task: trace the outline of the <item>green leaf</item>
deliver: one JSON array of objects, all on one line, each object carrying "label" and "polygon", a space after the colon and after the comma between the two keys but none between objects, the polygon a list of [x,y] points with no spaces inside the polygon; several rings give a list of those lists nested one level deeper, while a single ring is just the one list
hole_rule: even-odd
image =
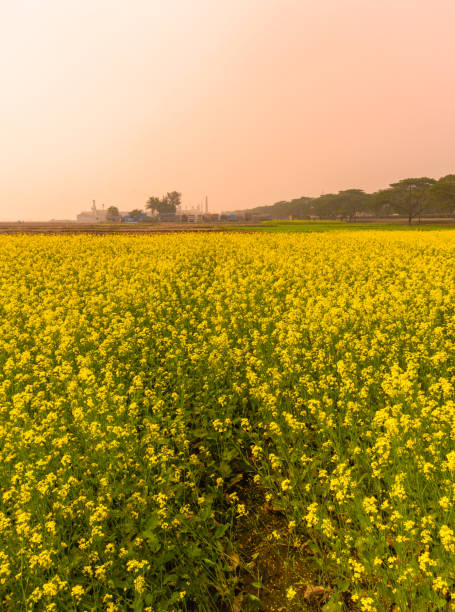
[{"label": "green leaf", "polygon": [[150,531],[145,531],[147,532],[143,532],[143,536],[147,539],[149,546],[152,552],[157,552],[159,551],[161,547],[161,543],[159,541],[158,537],[154,533]]},{"label": "green leaf", "polygon": [[251,599],[250,600],[260,603],[261,603],[261,600],[256,596],[252,594],[250,594],[247,596]]},{"label": "green leaf", "polygon": [[157,513],[153,513],[148,519],[146,525],[146,530],[148,530],[152,531],[158,526],[160,521],[159,517]]},{"label": "green leaf", "polygon": [[202,555],[202,551],[196,545],[192,544],[188,549],[188,555],[190,558],[194,558],[199,557]]},{"label": "green leaf", "polygon": [[163,583],[164,584],[176,584],[177,580],[177,576],[174,574],[169,574],[164,578]]},{"label": "green leaf", "polygon": [[219,466],[219,468],[218,468],[221,475],[222,476],[225,478],[229,477],[231,475],[232,471],[232,470],[229,464],[225,462],[222,462]]},{"label": "green leaf", "polygon": [[211,511],[212,511],[212,507],[210,506],[211,505],[207,506],[201,511],[200,516],[201,520],[207,520],[210,515]]},{"label": "green leaf", "polygon": [[219,525],[216,529],[214,533],[214,537],[217,539],[223,536],[229,527],[228,523],[224,525]]},{"label": "green leaf", "polygon": [[155,598],[151,593],[147,593],[145,596],[145,602],[147,605],[151,605],[155,603]]},{"label": "green leaf", "polygon": [[210,559],[209,558],[205,558],[203,559],[204,563],[205,563],[211,566],[216,566],[216,563]]}]

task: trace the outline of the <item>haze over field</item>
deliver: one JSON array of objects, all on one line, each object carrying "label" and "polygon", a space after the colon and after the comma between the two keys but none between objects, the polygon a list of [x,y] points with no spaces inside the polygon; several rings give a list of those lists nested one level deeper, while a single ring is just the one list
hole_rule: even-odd
[{"label": "haze over field", "polygon": [[452,0],[438,0],[428,3],[404,0],[369,2],[362,0],[221,0],[136,0],[132,3],[116,0],[20,0],[4,0],[0,5],[0,74],[2,82],[0,105],[0,220],[72,218],[92,200],[126,210],[143,206],[149,196],[176,189],[182,192],[184,204],[197,204],[207,192],[212,211],[251,207],[303,195],[314,196],[352,187],[373,191],[405,176],[440,176],[452,172],[455,155],[455,117],[454,40],[455,5]]}]

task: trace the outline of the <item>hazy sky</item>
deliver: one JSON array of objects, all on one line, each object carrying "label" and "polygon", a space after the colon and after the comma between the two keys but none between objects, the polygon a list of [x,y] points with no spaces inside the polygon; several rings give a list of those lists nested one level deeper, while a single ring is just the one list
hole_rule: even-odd
[{"label": "hazy sky", "polygon": [[455,171],[455,0],[142,0],[0,0],[0,219],[26,219],[73,218],[93,200],[125,210],[143,206],[148,197],[176,189],[182,192],[184,204],[193,205],[208,193],[210,209],[218,211],[271,203],[278,200],[353,187],[375,190],[401,177],[427,175],[437,177]]}]

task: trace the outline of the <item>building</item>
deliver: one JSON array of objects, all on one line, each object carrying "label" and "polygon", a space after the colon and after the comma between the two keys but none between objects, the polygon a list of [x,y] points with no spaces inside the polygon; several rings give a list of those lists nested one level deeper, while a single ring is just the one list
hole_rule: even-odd
[{"label": "building", "polygon": [[146,213],[141,213],[140,217],[136,218],[137,217],[132,217],[131,215],[127,214],[122,217],[123,221],[127,223],[137,223],[141,221],[145,220],[148,218]]},{"label": "building", "polygon": [[95,200],[93,200],[91,210],[89,211],[84,211],[77,215],[77,222],[82,223],[98,223],[106,221],[107,212],[103,207],[100,211],[96,207]]}]

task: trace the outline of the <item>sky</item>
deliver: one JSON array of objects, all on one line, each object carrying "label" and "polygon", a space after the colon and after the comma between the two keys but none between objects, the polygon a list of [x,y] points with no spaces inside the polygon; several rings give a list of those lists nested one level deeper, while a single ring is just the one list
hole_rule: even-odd
[{"label": "sky", "polygon": [[155,0],[0,0],[0,220],[73,219],[95,199],[98,206],[116,205],[121,211],[143,208],[148,197],[176,190],[182,192],[184,206],[197,205],[207,194],[211,211],[233,210],[351,188],[373,191],[403,177],[428,176],[436,178],[455,171],[455,4],[454,0]]}]

